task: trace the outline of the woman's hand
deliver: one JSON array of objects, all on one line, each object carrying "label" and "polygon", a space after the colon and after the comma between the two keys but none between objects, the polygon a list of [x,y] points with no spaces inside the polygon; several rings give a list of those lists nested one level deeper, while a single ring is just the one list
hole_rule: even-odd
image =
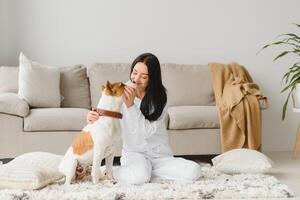
[{"label": "woman's hand", "polygon": [[99,117],[99,114],[97,112],[93,111],[89,111],[87,115],[87,123],[91,124],[95,122]]},{"label": "woman's hand", "polygon": [[124,95],[124,103],[126,104],[127,108],[131,107],[134,103],[134,99],[136,95],[135,89],[131,87],[125,86]]}]

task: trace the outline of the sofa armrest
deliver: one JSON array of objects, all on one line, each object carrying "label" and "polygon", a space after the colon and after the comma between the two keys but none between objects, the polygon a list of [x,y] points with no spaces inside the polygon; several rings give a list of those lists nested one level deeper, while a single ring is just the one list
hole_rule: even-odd
[{"label": "sofa armrest", "polygon": [[0,113],[4,113],[8,114],[15,115],[22,117],[26,117],[29,113],[29,106],[27,102],[20,98],[18,96],[16,93],[0,93]]}]

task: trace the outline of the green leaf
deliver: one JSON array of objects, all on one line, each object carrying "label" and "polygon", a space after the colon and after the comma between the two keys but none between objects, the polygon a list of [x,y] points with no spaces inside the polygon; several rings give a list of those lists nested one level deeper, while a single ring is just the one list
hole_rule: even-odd
[{"label": "green leaf", "polygon": [[298,35],[291,33],[286,33],[288,34],[283,34],[279,35],[279,37],[288,36],[294,38],[300,39],[300,37]]},{"label": "green leaf", "polygon": [[291,67],[289,69],[284,75],[281,81],[281,85],[284,80],[286,85],[287,84],[289,80],[289,76],[292,74],[300,72],[300,66],[298,65],[300,62],[296,62],[298,63],[293,63],[295,64]]},{"label": "green leaf", "polygon": [[283,40],[285,41],[283,42],[290,42],[291,41],[296,43],[297,45],[300,41],[300,40],[295,38],[288,38]]},{"label": "green leaf", "polygon": [[291,79],[290,82],[292,82],[296,80],[298,81],[300,78],[300,72],[298,72],[294,74]]},{"label": "green leaf", "polygon": [[289,78],[290,75],[299,70],[297,68],[295,69],[292,67],[290,68],[289,69],[284,75],[281,81],[281,82],[285,80],[286,84],[288,82]]},{"label": "green leaf", "polygon": [[268,48],[268,47],[281,44],[286,43],[283,41],[276,41],[278,42],[271,43],[263,46],[262,48],[258,53],[264,49]]},{"label": "green leaf", "polygon": [[284,120],[285,119],[286,111],[289,99],[292,93],[295,89],[296,87],[296,83],[291,89],[289,93],[283,106],[282,116],[282,120]]},{"label": "green leaf", "polygon": [[287,54],[291,53],[291,51],[285,51],[281,53],[274,58],[273,61],[275,61],[280,58],[286,55]]},{"label": "green leaf", "polygon": [[285,73],[281,81],[281,85],[284,80],[285,80],[285,84],[287,84],[289,79],[290,73],[289,72]]},{"label": "green leaf", "polygon": [[287,84],[288,80],[290,74],[289,73],[285,73],[281,81],[281,85],[284,80],[285,80],[285,84]]},{"label": "green leaf", "polygon": [[[285,50],[276,56],[273,60],[274,61],[275,61],[289,54],[294,54],[300,57],[300,36],[296,33],[285,33],[287,34],[282,34],[276,37],[275,42],[264,45],[260,51],[264,49],[268,48],[271,46],[282,46],[286,49]],[[294,63],[292,67],[289,67],[287,72],[286,72],[282,78],[282,82],[285,81],[285,85],[281,91],[281,93],[288,91],[288,94],[283,106],[282,115],[282,120],[284,120],[286,116],[286,111],[290,96],[294,91],[296,87],[296,84],[300,82],[300,62],[296,62],[298,63]],[[300,24],[294,23],[293,24],[299,28],[300,28]]]},{"label": "green leaf", "polygon": [[285,91],[291,87],[292,87],[292,84],[289,84],[283,88],[280,92],[281,93],[285,92]]},{"label": "green leaf", "polygon": [[300,28],[300,25],[295,23],[291,23],[293,24]]},{"label": "green leaf", "polygon": [[300,64],[300,62],[296,62],[298,63],[293,63],[295,64],[291,67],[300,67],[300,65],[297,64]]},{"label": "green leaf", "polygon": [[291,87],[294,87],[297,82],[297,80],[296,80],[292,82],[291,83],[284,87],[285,88],[281,90],[281,93],[285,92],[285,91]]},{"label": "green leaf", "polygon": [[261,50],[266,48],[270,46],[270,44],[266,44],[268,45],[264,45]]},{"label": "green leaf", "polygon": [[291,93],[289,93],[283,106],[282,115],[282,120],[284,120],[286,115],[286,109],[288,104],[289,98]]},{"label": "green leaf", "polygon": [[278,45],[286,42],[282,41],[278,41],[270,44],[273,45]]},{"label": "green leaf", "polygon": [[294,66],[290,68],[289,69],[286,73],[294,73],[298,71],[300,71],[300,67],[296,65],[297,66]]},{"label": "green leaf", "polygon": [[281,41],[286,45],[295,46],[293,47],[299,48],[300,39],[294,38],[286,38]]}]

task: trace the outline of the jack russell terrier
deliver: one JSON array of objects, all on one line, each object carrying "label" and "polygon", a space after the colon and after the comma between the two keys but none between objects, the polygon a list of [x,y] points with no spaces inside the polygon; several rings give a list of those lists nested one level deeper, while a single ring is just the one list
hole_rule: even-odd
[{"label": "jack russell terrier", "polygon": [[[106,174],[108,179],[113,179],[112,172],[113,160],[117,145],[121,139],[120,124],[119,119],[123,118],[120,112],[123,101],[123,97],[125,84],[120,82],[114,83],[112,84],[107,81],[106,85],[102,87],[102,95],[96,109],[93,109],[98,112],[100,117],[92,124],[86,125],[75,139],[72,144],[68,149],[59,166],[59,171],[65,175],[65,184],[70,184],[76,177],[76,169],[81,168],[85,169],[92,164],[91,174],[93,183],[96,185],[103,176],[100,168],[102,160],[105,158],[106,168]],[[126,85],[133,87],[136,87],[132,82],[128,81]]]}]

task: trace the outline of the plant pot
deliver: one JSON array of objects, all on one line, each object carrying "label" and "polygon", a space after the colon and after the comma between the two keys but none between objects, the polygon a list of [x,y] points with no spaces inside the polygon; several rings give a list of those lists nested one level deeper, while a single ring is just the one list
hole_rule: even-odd
[{"label": "plant pot", "polygon": [[295,93],[294,94],[295,108],[300,108],[300,83],[297,83],[296,86]]}]

